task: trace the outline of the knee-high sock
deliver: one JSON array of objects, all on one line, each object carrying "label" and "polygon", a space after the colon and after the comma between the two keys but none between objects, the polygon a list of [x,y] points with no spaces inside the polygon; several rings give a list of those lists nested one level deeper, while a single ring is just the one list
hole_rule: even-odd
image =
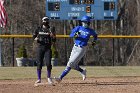
[{"label": "knee-high sock", "polygon": [[71,69],[71,67],[66,67],[64,71],[62,73],[60,77],[61,81],[63,78],[64,77],[68,74]]},{"label": "knee-high sock", "polygon": [[76,70],[82,73],[83,71],[83,69],[82,68],[78,66]]},{"label": "knee-high sock", "polygon": [[51,72],[52,66],[47,66],[47,77],[50,78],[51,76]]},{"label": "knee-high sock", "polygon": [[51,76],[51,70],[47,70],[47,77],[50,78]]},{"label": "knee-high sock", "polygon": [[37,72],[38,80],[41,80],[41,69],[37,69]]}]

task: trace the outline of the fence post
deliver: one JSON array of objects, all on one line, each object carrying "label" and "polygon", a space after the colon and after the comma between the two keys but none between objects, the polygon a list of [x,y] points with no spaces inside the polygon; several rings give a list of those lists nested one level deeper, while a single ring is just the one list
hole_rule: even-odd
[{"label": "fence post", "polygon": [[2,65],[2,39],[0,37],[0,68]]},{"label": "fence post", "polygon": [[115,55],[115,49],[114,51],[115,47],[114,37],[113,39],[113,57],[112,55],[113,61],[113,67],[115,64],[115,59],[114,61]]},{"label": "fence post", "polygon": [[[63,64],[67,64],[67,38],[65,36],[65,63]],[[64,22],[64,35],[67,35],[67,30],[66,32],[67,27],[65,19]]]},{"label": "fence post", "polygon": [[14,52],[14,36],[12,39],[12,62],[13,64],[12,64],[14,68],[15,63],[14,65],[14,57],[15,57]]}]

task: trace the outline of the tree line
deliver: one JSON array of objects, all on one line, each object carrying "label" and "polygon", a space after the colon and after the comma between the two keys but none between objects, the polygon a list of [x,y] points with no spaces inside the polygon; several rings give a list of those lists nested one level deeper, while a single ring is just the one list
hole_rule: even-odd
[{"label": "tree line", "polygon": [[[85,61],[84,62],[85,65],[109,66],[115,65],[114,66],[136,65],[140,65],[140,58],[139,54],[140,52],[139,47],[140,49],[140,43],[138,39],[128,39],[124,38],[112,39],[103,39],[99,38],[98,43],[94,48],[89,44],[87,48],[87,52],[81,62]],[[27,0],[21,0],[20,2],[17,0],[6,0],[5,4],[8,15],[8,25],[5,30],[3,28],[1,34],[19,34],[32,35],[33,31],[41,24],[41,18],[46,15],[45,14],[45,0]],[[104,21],[95,20],[91,22],[91,27],[95,29],[99,35],[138,35],[140,34],[139,29],[139,24],[140,24],[139,20],[140,16],[139,11],[139,0],[117,0],[119,1],[118,6],[118,19],[113,21],[108,21],[102,20]],[[57,48],[59,55],[59,64],[61,65],[65,65],[68,61],[73,44],[73,39],[71,38],[57,38],[57,43],[56,41]],[[79,24],[79,22],[77,21],[71,21],[55,20],[51,20],[50,25],[55,26],[56,32],[56,34],[62,34],[60,35],[66,34],[68,35],[73,27]],[[6,38],[2,39],[2,57],[3,65],[6,66],[11,66],[12,64],[12,50],[12,39],[10,38]],[[28,57],[35,59],[35,54],[33,50],[33,42],[32,38],[14,38],[15,42],[14,43],[14,51],[15,57],[13,58],[16,58],[17,52],[18,49],[21,44],[25,45],[27,49]]]}]

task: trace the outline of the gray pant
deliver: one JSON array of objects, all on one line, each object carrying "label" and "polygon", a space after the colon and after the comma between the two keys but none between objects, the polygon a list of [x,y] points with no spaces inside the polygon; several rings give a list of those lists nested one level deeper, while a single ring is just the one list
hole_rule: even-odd
[{"label": "gray pant", "polygon": [[77,70],[79,67],[78,63],[79,63],[81,59],[85,54],[86,50],[86,46],[80,47],[81,46],[76,46],[74,45],[72,50],[71,53],[69,60],[67,64],[67,66],[72,68],[73,69]]}]

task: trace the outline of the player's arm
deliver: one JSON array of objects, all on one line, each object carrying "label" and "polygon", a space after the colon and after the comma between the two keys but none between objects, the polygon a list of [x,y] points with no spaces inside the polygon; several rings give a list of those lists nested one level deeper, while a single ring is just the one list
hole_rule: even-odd
[{"label": "player's arm", "polygon": [[33,40],[38,40],[38,32],[39,28],[35,30],[33,34]]},{"label": "player's arm", "polygon": [[80,34],[79,30],[79,26],[75,27],[71,32],[70,37],[78,37]]},{"label": "player's arm", "polygon": [[96,31],[92,31],[93,41],[92,42],[92,46],[95,46],[98,38],[98,33],[97,35]]}]

